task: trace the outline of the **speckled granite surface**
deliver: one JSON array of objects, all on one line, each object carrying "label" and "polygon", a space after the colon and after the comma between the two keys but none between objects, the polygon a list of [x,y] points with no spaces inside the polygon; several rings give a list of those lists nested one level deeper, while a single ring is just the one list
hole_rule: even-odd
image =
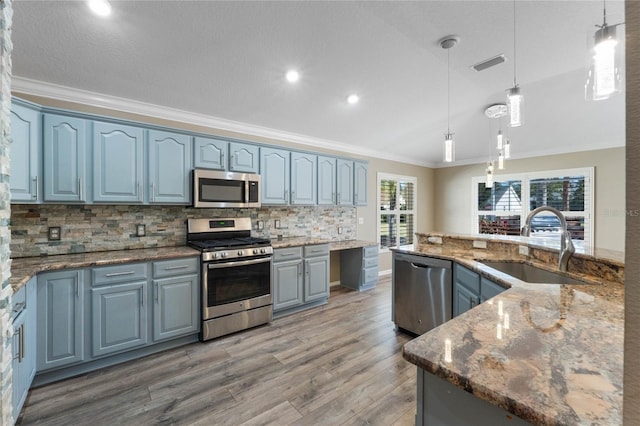
[{"label": "speckled granite surface", "polygon": [[280,239],[272,239],[271,243],[274,249],[308,245],[323,244],[330,244],[330,251],[335,251],[372,246],[377,246],[376,242],[360,240],[332,240],[320,238],[306,237],[288,237]]},{"label": "speckled granite surface", "polygon": [[149,261],[182,257],[199,256],[200,251],[184,246],[147,249],[142,249],[96,252],[77,254],[18,258],[12,260],[10,282],[15,293],[22,286],[28,282],[30,278],[40,272],[56,270],[109,265],[141,261]]},{"label": "speckled granite surface", "polygon": [[[434,246],[423,246],[409,253],[427,255],[456,261],[510,289],[406,344],[403,350],[405,359],[431,373],[534,424],[551,425],[616,425],[622,423],[622,398],[624,311],[624,285],[588,274],[571,274],[592,283],[583,285],[528,284],[476,262],[477,257],[499,259],[505,253]],[[451,340],[451,359],[445,359],[445,340]]]}]

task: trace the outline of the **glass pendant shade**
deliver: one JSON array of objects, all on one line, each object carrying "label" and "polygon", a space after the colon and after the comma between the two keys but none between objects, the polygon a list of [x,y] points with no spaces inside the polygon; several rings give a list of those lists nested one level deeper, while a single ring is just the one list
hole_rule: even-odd
[{"label": "glass pendant shade", "polygon": [[585,87],[585,94],[587,99],[598,100],[606,99],[620,92],[622,84],[622,71],[623,67],[622,52],[616,37],[616,27],[604,24],[594,35],[594,43],[593,48],[589,50],[591,55],[590,64]]},{"label": "glass pendant shade", "polygon": [[443,162],[455,162],[455,142],[453,138],[453,134],[448,133],[445,135],[444,148],[444,153]]},{"label": "glass pendant shade", "polygon": [[486,175],[485,188],[492,188],[493,186],[493,162],[489,162],[486,171]]},{"label": "glass pendant shade", "polygon": [[503,134],[501,130],[499,130],[497,134],[497,148],[498,150],[502,150],[503,148],[503,144],[504,138]]},{"label": "glass pendant shade", "polygon": [[504,156],[502,152],[500,152],[498,158],[498,169],[500,170],[504,170]]},{"label": "glass pendant shade", "polygon": [[506,139],[503,150],[504,152],[504,157],[505,159],[509,159],[510,157],[510,143],[509,139]]},{"label": "glass pendant shade", "polygon": [[508,90],[507,99],[507,103],[509,119],[509,125],[512,127],[522,126],[523,122],[523,97],[521,93],[518,85],[516,85]]}]

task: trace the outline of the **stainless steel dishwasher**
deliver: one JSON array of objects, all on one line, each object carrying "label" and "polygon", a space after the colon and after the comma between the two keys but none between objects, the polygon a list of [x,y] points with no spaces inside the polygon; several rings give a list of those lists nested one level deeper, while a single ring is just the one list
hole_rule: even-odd
[{"label": "stainless steel dishwasher", "polygon": [[394,252],[393,257],[393,311],[392,316],[396,327],[415,334],[420,335],[451,319],[452,315],[452,266],[451,261]]}]

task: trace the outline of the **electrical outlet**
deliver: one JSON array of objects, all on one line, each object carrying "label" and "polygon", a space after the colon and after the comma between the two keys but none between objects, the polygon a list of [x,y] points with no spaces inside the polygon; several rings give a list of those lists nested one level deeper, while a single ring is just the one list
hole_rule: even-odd
[{"label": "electrical outlet", "polygon": [[49,227],[48,230],[48,240],[51,241],[59,241],[61,238],[61,227]]},{"label": "electrical outlet", "polygon": [[529,254],[529,250],[528,246],[520,245],[519,246],[519,254],[524,256],[528,256]]},{"label": "electrical outlet", "polygon": [[342,234],[343,233],[343,229],[342,227],[338,227],[338,234]]},{"label": "electrical outlet", "polygon": [[138,237],[142,237],[146,235],[146,228],[145,224],[137,224],[136,227],[136,236]]},{"label": "electrical outlet", "polygon": [[363,225],[364,223],[364,217],[359,217],[358,219],[358,223],[359,225]]},{"label": "electrical outlet", "polygon": [[275,227],[276,229],[280,229],[281,224],[280,220],[276,219],[275,222]]},{"label": "electrical outlet", "polygon": [[264,228],[264,221],[260,220],[258,220],[257,225],[257,229],[259,230],[263,230]]}]

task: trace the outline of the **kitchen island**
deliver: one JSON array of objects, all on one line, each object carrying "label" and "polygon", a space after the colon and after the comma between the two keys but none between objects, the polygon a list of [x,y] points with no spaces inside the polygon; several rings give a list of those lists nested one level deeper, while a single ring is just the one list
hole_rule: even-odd
[{"label": "kitchen island", "polygon": [[[540,247],[531,245],[529,256],[513,255],[525,241],[518,237],[514,241],[500,240],[502,247],[474,248],[472,241],[479,241],[482,237],[452,238],[452,244],[443,243],[443,236],[421,235],[417,248],[406,252],[454,261],[510,289],[406,344],[403,350],[403,357],[418,367],[418,391],[417,424],[519,424],[520,419],[536,424],[603,425],[622,424],[622,395],[624,315],[624,288],[621,281],[611,281],[615,276],[622,277],[624,266],[619,260],[580,255],[569,269],[577,272],[573,275],[590,283],[582,285],[529,284],[497,271],[481,263],[483,259],[513,259],[541,264]],[[469,395],[473,395],[471,404],[464,404]],[[600,266],[604,279],[595,274]],[[587,263],[587,270],[579,269]]]}]

